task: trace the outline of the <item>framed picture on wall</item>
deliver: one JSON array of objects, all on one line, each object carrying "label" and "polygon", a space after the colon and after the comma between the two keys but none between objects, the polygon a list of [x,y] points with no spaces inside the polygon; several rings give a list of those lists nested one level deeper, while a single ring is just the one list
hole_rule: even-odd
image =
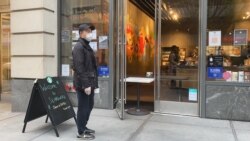
[{"label": "framed picture on wall", "polygon": [[248,30],[246,29],[235,29],[234,32],[234,44],[235,46],[240,45],[247,45],[248,34]]}]

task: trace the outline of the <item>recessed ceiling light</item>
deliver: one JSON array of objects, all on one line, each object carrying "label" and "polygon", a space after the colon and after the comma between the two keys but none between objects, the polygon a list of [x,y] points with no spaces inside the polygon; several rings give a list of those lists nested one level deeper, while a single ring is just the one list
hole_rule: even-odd
[{"label": "recessed ceiling light", "polygon": [[173,17],[174,20],[178,20],[178,15],[176,14],[174,14]]},{"label": "recessed ceiling light", "polygon": [[173,15],[172,14],[174,13],[172,9],[170,9],[169,14]]}]

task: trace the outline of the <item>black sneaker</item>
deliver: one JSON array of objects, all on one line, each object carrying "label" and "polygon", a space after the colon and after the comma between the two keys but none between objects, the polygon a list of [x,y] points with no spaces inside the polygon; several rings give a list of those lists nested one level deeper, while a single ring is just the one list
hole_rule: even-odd
[{"label": "black sneaker", "polygon": [[95,130],[90,129],[86,127],[85,131],[83,132],[91,134],[95,134]]},{"label": "black sneaker", "polygon": [[77,138],[80,138],[84,140],[91,140],[95,139],[95,136],[91,134],[85,132],[81,134],[77,133]]}]

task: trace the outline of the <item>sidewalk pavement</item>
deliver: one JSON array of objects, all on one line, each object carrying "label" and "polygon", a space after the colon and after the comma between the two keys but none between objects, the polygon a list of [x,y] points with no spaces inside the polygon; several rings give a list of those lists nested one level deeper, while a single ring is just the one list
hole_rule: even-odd
[{"label": "sidewalk pavement", "polygon": [[[152,114],[145,116],[136,116],[126,115],[124,120],[120,120],[117,115],[115,110],[94,109],[91,115],[88,127],[96,130],[96,139],[93,141],[250,141],[250,122],[244,122],[223,120],[205,119],[197,117],[193,117],[174,115],[164,115]],[[81,140],[76,138],[76,133],[77,131],[74,119],[71,119],[58,126],[58,130],[60,137],[56,137],[55,133],[50,123],[45,123],[45,117],[40,118],[30,122],[28,122],[25,133],[22,133],[23,123],[25,113],[18,113],[0,112],[0,140],[3,141],[70,141]]]}]

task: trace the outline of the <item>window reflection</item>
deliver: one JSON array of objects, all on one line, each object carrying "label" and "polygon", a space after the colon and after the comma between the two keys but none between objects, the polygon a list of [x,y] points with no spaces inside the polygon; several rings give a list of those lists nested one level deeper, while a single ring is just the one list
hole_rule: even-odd
[{"label": "window reflection", "polygon": [[[71,56],[72,49],[76,43],[79,37],[78,28],[80,24],[85,23],[90,23],[94,24],[96,28],[95,32],[96,38],[91,41],[90,45],[95,52],[96,57],[99,67],[102,66],[108,67],[108,62],[109,62],[108,58],[109,54],[108,53],[109,45],[108,41],[109,35],[108,37],[109,25],[109,0],[93,0],[89,1],[75,0],[62,0],[61,21],[61,61],[62,65],[67,65],[72,66],[72,54]],[[72,72],[71,70],[69,76],[72,76]],[[62,69],[62,75],[68,76],[64,74]],[[107,74],[106,78],[109,75]]]},{"label": "window reflection", "polygon": [[[249,37],[250,21],[249,23],[250,9],[250,0],[242,1],[232,0],[226,1],[208,0],[208,22],[207,26],[208,34],[207,51],[206,53],[208,57],[213,55],[213,59],[208,59],[207,66],[207,80],[215,81],[243,82],[248,82],[250,70],[249,58],[250,54]],[[222,71],[218,73],[210,72],[216,69]],[[216,64],[222,64],[221,66]]]},{"label": "window reflection", "polygon": [[10,37],[11,33],[10,24],[10,0],[0,0],[0,101],[6,102],[6,97],[8,100],[10,96],[9,95],[11,92],[11,56],[10,52],[11,48],[11,44],[10,41],[11,41]]},{"label": "window reflection", "polygon": [[160,100],[165,101],[166,107],[172,104],[170,102],[176,101],[184,103],[198,103],[198,94],[199,90],[198,88],[199,78],[198,80],[199,68],[198,64],[199,58],[199,49],[198,45],[199,31],[199,0],[183,1],[179,1],[163,0],[162,3],[161,34],[161,61],[160,59],[161,67],[160,96]]}]

